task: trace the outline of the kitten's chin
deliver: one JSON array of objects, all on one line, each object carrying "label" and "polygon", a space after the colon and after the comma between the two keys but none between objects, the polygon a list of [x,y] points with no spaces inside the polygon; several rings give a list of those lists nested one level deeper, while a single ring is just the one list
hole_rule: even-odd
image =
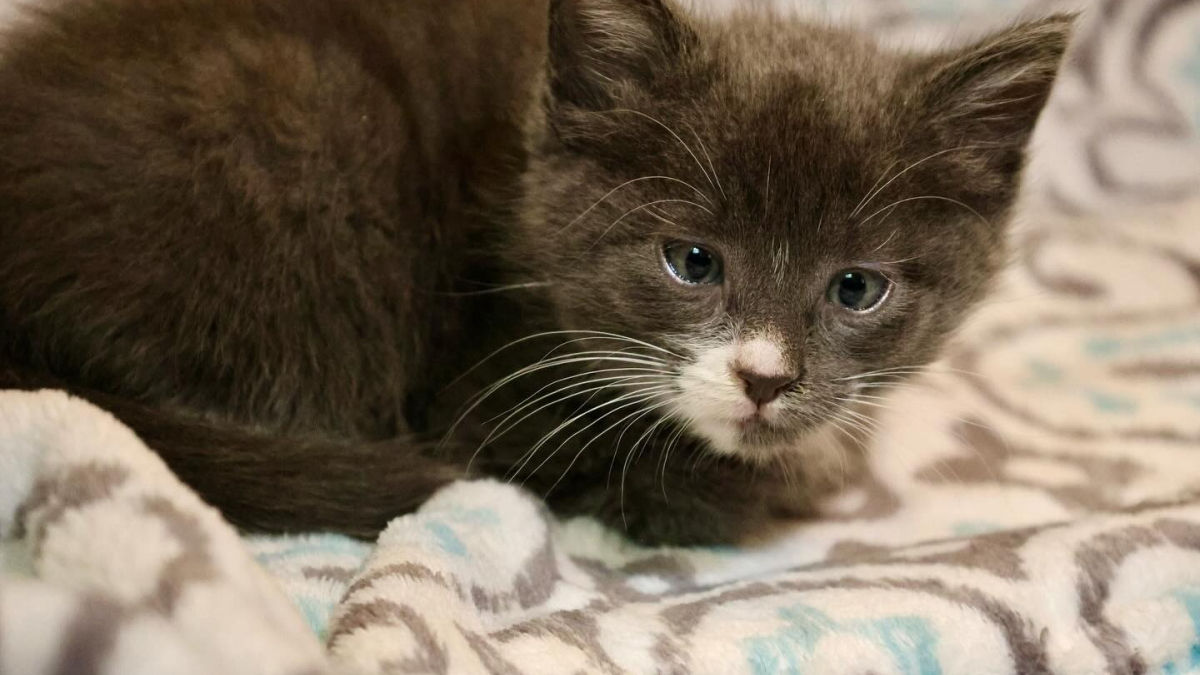
[{"label": "kitten's chin", "polygon": [[754,465],[761,465],[766,472],[781,471],[785,481],[795,481],[796,489],[808,498],[842,489],[862,467],[862,454],[853,450],[862,444],[829,423],[812,427],[790,430],[774,429],[772,433],[748,436],[740,433],[736,424],[693,424],[694,433],[708,441],[709,451],[721,456],[730,457]]},{"label": "kitten's chin", "polygon": [[751,424],[730,420],[708,418],[706,419],[692,419],[691,424],[693,433],[707,442],[710,451],[723,456],[734,457],[751,462],[767,462],[795,452],[804,435],[801,430],[788,429],[760,421]]}]

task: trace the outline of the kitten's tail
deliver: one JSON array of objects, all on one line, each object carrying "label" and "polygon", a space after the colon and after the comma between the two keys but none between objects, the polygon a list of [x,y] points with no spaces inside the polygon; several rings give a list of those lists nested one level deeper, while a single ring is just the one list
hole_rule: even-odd
[{"label": "kitten's tail", "polygon": [[42,377],[23,376],[0,362],[0,389],[63,389],[109,412],[139,435],[143,442],[162,457],[179,478],[237,527],[264,532],[330,531],[373,540],[392,518],[414,510],[436,491],[464,474],[461,470],[428,456],[421,444],[401,439],[371,443],[350,443],[307,437],[280,437],[173,413],[108,394],[66,387]]}]

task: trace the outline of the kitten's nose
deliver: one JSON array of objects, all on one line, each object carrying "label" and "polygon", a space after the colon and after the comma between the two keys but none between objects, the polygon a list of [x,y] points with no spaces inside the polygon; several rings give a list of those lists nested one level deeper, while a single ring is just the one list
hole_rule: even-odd
[{"label": "kitten's nose", "polygon": [[766,405],[777,398],[795,383],[795,379],[786,375],[764,375],[750,371],[740,370],[737,374],[744,384],[746,395],[758,406]]}]

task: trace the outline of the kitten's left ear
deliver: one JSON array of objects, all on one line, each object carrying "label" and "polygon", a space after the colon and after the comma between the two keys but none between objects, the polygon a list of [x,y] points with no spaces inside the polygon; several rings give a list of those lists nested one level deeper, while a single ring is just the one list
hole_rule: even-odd
[{"label": "kitten's left ear", "polygon": [[550,92],[556,102],[593,110],[607,109],[622,90],[648,86],[658,73],[671,68],[694,39],[694,35],[669,0],[552,0],[550,35]]},{"label": "kitten's left ear", "polygon": [[934,57],[924,64],[923,108],[930,116],[927,120],[943,142],[958,145],[977,145],[990,151],[982,154],[989,159],[989,168],[1003,179],[1014,179],[1023,165],[1025,148],[1049,95],[1067,46],[1074,16],[1056,15],[1043,20],[1022,24],[990,36],[971,46]]}]

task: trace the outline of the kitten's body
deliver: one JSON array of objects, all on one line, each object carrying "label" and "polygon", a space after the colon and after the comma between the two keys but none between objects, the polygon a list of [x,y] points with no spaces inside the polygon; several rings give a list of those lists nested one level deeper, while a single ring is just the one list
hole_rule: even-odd
[{"label": "kitten's body", "polygon": [[[367,536],[473,464],[487,474],[519,476],[564,512],[591,512],[644,540],[687,542],[732,540],[777,510],[803,511],[840,468],[835,432],[821,418],[840,414],[841,376],[927,362],[996,272],[1024,144],[1063,48],[1060,22],[1024,29],[941,60],[885,56],[854,33],[744,17],[718,22],[681,19],[655,0],[562,0],[554,8],[517,1],[80,0],[52,9],[6,38],[0,72],[0,386],[62,386],[96,401],[133,427],[190,483],[238,524],[273,529],[337,529]],[[740,433],[710,419],[731,405],[725,379],[761,342],[796,383],[767,420]],[[887,311],[856,327],[823,312],[824,280],[843,265],[878,262],[902,279]],[[657,243],[683,233],[724,250],[730,275],[719,295],[666,279]],[[457,420],[473,394],[548,355],[581,354],[576,360],[515,379]],[[857,203],[901,167],[954,147],[884,185],[890,191],[859,214]],[[480,449],[496,417],[529,400],[509,430]],[[586,381],[610,384],[564,400],[542,395]],[[925,199],[865,218],[902,197],[934,194],[951,202]],[[525,464],[526,453],[559,424],[574,418]],[[624,470],[635,441],[646,459]],[[657,397],[639,397],[638,385],[663,385]]]}]

